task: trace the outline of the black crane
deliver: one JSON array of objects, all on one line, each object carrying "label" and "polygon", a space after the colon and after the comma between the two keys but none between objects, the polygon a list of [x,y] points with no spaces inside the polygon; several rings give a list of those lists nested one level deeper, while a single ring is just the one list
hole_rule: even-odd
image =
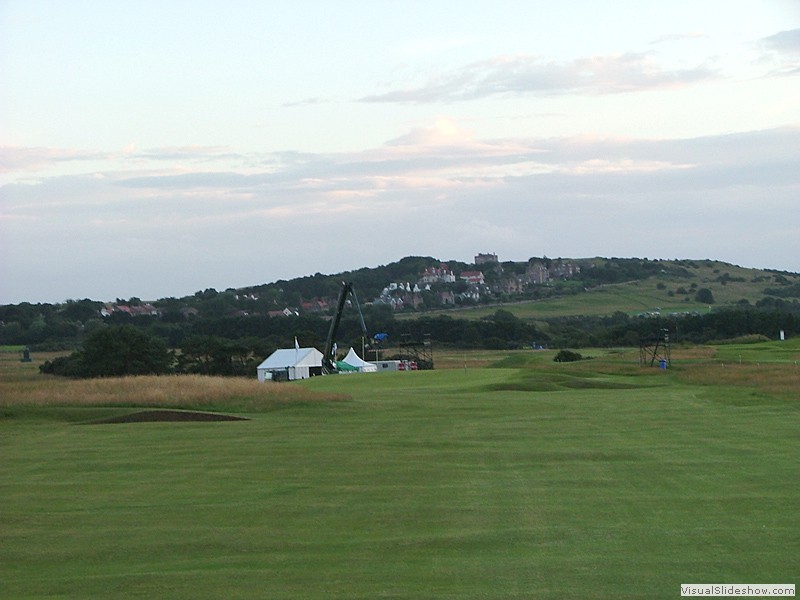
[{"label": "black crane", "polygon": [[352,296],[353,300],[358,312],[361,328],[364,336],[367,337],[367,330],[364,319],[352,282],[342,282],[337,304],[336,312],[331,323],[324,348],[322,362],[322,370],[323,374],[332,374],[337,372],[333,347],[338,330],[341,318],[346,302],[348,296]]}]

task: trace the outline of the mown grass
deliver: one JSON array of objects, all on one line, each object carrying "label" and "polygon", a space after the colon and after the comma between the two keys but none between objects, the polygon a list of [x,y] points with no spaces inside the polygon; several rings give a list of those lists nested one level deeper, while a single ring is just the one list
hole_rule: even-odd
[{"label": "mown grass", "polygon": [[[319,378],[275,387],[297,389],[314,397],[351,397],[352,401],[303,404],[280,411],[254,412],[250,421],[231,423],[157,423],[79,427],[43,420],[9,419],[2,422],[0,476],[2,502],[0,568],[4,598],[120,598],[675,598],[683,582],[741,581],[792,582],[796,576],[800,503],[796,490],[800,415],[790,402],[764,402],[764,390],[687,381],[687,372],[717,366],[711,352],[685,349],[669,371],[638,367],[638,352],[594,352],[592,360],[557,365],[547,351],[489,355],[462,353],[440,359],[454,368],[433,371]],[[557,386],[549,391],[505,384],[539,379]],[[494,369],[473,366],[493,359]],[[61,381],[39,380],[47,388]],[[585,381],[590,387],[565,385]]]}]

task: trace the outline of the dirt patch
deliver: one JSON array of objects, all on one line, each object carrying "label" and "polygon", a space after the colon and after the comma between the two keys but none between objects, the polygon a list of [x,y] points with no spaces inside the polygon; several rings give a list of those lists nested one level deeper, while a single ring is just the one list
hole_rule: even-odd
[{"label": "dirt patch", "polygon": [[191,411],[167,410],[147,410],[90,422],[85,424],[115,424],[132,423],[155,422],[204,422],[237,421],[248,420],[247,418],[222,414]]}]

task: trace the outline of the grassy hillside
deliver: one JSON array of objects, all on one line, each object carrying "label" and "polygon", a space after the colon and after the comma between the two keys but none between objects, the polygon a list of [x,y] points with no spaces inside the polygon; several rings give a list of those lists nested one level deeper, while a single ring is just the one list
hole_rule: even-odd
[{"label": "grassy hillside", "polygon": [[[714,307],[735,305],[744,301],[753,305],[768,296],[767,290],[784,288],[800,283],[800,274],[777,273],[756,269],[748,269],[717,261],[682,261],[662,261],[666,271],[645,279],[604,285],[585,289],[575,281],[565,287],[565,293],[547,299],[508,303],[501,306],[519,318],[532,321],[554,317],[611,315],[618,311],[631,315],[655,312],[662,314],[705,311],[709,309],[709,304],[698,302],[695,298],[696,291],[705,287],[713,293]],[[494,313],[498,307],[495,303],[446,313],[463,318],[484,318]],[[580,259],[585,272],[590,264],[600,268],[608,259]],[[399,318],[413,318],[414,315],[404,315]]]},{"label": "grassy hillside", "polygon": [[[62,422],[28,402],[33,393],[58,395],[62,380],[31,378],[17,360],[2,365],[4,417],[0,421],[1,567],[4,598],[254,598],[675,598],[681,583],[703,581],[795,581],[800,505],[797,494],[800,370],[800,346],[784,343],[675,350],[672,370],[640,369],[636,352],[594,352],[591,361],[554,364],[552,352],[454,353],[438,357],[438,371],[316,378],[303,383],[261,386],[265,393],[298,394],[303,400],[263,409],[215,386],[212,406],[251,418],[231,423],[153,423],[84,426]],[[124,411],[117,398],[69,398],[50,403],[49,411],[66,402],[73,423],[105,406]],[[107,381],[134,391],[125,401],[135,405],[137,381],[143,398],[160,380]],[[747,369],[766,368],[783,387],[770,389],[764,380],[739,377]]]}]

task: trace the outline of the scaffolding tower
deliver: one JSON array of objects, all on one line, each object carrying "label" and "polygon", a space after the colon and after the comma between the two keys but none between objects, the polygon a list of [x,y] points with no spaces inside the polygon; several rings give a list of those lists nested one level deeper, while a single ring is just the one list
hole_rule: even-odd
[{"label": "scaffolding tower", "polygon": [[430,334],[424,334],[422,341],[416,340],[412,340],[410,334],[403,334],[401,342],[399,344],[399,356],[400,360],[405,360],[416,363],[419,370],[432,370],[434,367],[432,343]]},{"label": "scaffolding tower", "polygon": [[665,368],[671,364],[671,359],[669,333],[669,329],[662,329],[657,335],[644,339],[640,343],[640,366],[655,366],[657,361],[660,367]]}]

